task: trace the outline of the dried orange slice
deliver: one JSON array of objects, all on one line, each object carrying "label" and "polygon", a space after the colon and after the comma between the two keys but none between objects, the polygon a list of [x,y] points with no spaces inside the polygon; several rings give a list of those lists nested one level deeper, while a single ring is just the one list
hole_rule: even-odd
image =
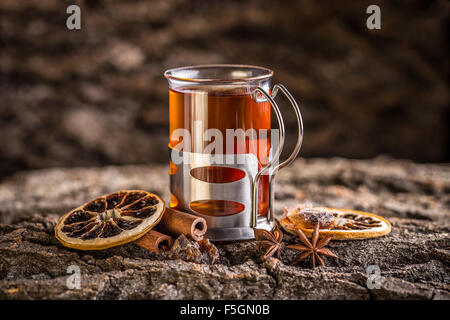
[{"label": "dried orange slice", "polygon": [[386,219],[374,214],[355,210],[320,207],[311,208],[299,206],[289,209],[284,209],[284,214],[279,220],[281,226],[288,232],[295,234],[295,228],[300,229],[308,236],[312,235],[314,225],[319,223],[319,233],[321,237],[331,236],[335,239],[339,240],[354,239],[364,239],[382,236],[391,232],[391,225]]},{"label": "dried orange slice", "polygon": [[165,210],[165,203],[159,196],[142,190],[127,190],[99,197],[86,203],[62,216],[55,227],[55,236],[63,245],[72,248],[83,250],[95,250],[104,249],[119,245],[136,240],[142,236],[158,223],[162,217]]}]

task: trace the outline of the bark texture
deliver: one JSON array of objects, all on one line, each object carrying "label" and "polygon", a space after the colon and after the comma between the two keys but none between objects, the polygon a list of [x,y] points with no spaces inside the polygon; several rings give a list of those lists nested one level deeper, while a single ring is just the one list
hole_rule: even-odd
[{"label": "bark texture", "polygon": [[[339,260],[327,259],[328,268],[309,269],[307,262],[297,266],[289,266],[296,253],[288,250],[281,260],[271,258],[262,262],[254,241],[248,241],[217,245],[218,255],[183,237],[179,238],[173,251],[158,255],[131,244],[100,251],[86,252],[69,249],[60,245],[53,235],[53,228],[60,214],[100,194],[131,188],[142,188],[168,197],[167,166],[120,166],[100,168],[49,169],[20,173],[0,183],[0,244],[0,299],[263,299],[450,299],[450,240],[449,236],[450,206],[450,167],[446,165],[417,164],[407,161],[396,161],[385,158],[364,161],[337,159],[325,160],[321,159],[299,160],[291,167],[281,171],[277,177],[276,210],[280,212],[282,206],[300,203],[359,209],[378,213],[388,218],[393,226],[392,232],[385,237],[369,240],[331,242],[329,248],[339,256]],[[67,268],[72,265],[79,266],[81,273],[81,289],[67,288]],[[367,284],[374,281],[366,271],[369,265],[378,265],[382,274],[379,288],[369,288]],[[292,242],[293,238],[286,235],[286,242]]]},{"label": "bark texture", "polygon": [[[421,161],[449,161],[448,55],[446,28],[450,5],[448,1],[382,1],[246,0],[212,1],[190,0],[72,0],[0,0],[0,176],[23,170],[37,168],[161,162],[166,162],[168,137],[168,86],[162,75],[167,68],[197,64],[222,63],[238,63],[267,66],[275,71],[274,82],[283,83],[301,104],[307,135],[302,151],[305,156],[339,156],[353,158],[366,158],[384,154]],[[278,100],[286,122],[289,145],[295,141],[296,127],[294,113],[281,96]],[[81,9],[81,30],[71,31],[66,28],[67,5],[78,4]],[[366,8],[374,3],[381,7],[381,30],[368,30],[366,26]]]}]

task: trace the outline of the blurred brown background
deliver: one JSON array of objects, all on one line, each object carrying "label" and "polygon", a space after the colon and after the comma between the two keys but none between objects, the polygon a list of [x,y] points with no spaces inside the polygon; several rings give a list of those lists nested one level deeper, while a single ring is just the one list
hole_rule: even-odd
[{"label": "blurred brown background", "polygon": [[[367,158],[383,154],[420,161],[449,162],[448,52],[445,26],[448,22],[449,1],[256,1],[118,0],[114,1],[0,0],[0,177],[20,170],[58,166],[98,166],[108,164],[167,162],[168,122],[168,88],[162,74],[165,69],[184,65],[218,63],[236,63],[260,65],[275,69],[275,81],[285,84],[302,104],[306,135],[301,156],[341,156],[355,158]],[[71,4],[81,5],[81,31],[69,31],[66,27],[66,7]],[[381,8],[381,30],[370,31],[366,27],[366,7],[377,3]],[[281,99],[291,143],[295,138],[295,123],[286,104]]]}]

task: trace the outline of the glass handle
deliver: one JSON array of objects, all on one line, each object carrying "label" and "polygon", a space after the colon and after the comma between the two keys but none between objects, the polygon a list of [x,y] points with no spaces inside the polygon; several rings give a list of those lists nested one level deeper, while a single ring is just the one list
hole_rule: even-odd
[{"label": "glass handle", "polygon": [[299,106],[293,97],[287,89],[281,84],[276,84],[273,88],[271,96],[274,100],[279,90],[283,93],[289,101],[295,112],[297,120],[298,134],[296,144],[294,149],[289,157],[284,161],[278,164],[273,170],[275,171],[284,167],[290,164],[294,161],[298,154],[301,148],[303,140],[303,124],[302,117]]},{"label": "glass handle", "polygon": [[[258,92],[265,97],[264,98],[268,100],[271,106],[275,113],[278,123],[280,131],[278,145],[275,153],[265,166],[259,170],[255,176],[253,183],[251,192],[252,200],[252,207],[251,226],[252,228],[256,227],[257,223],[258,201],[258,186],[261,175],[274,164],[275,161],[279,159],[284,145],[285,137],[285,129],[284,124],[280,110],[273,97],[267,93],[260,87],[257,87],[254,92],[254,100],[257,101],[259,100],[257,96]],[[272,217],[268,217],[268,219],[272,220]],[[268,214],[271,212],[269,207]]]},{"label": "glass handle", "polygon": [[[281,84],[277,84],[273,86],[271,94],[266,93],[263,89],[259,87],[254,90],[254,99],[258,102],[257,93],[261,94],[269,101],[276,116],[280,130],[278,146],[272,158],[264,167],[259,170],[254,179],[252,189],[252,213],[251,226],[256,228],[258,205],[258,185],[260,177],[269,167],[273,173],[274,172],[292,163],[297,156],[301,148],[303,140],[303,125],[302,116],[298,104],[288,90]],[[271,168],[275,161],[278,161],[284,146],[285,138],[285,129],[284,124],[280,110],[274,99],[277,95],[278,91],[281,91],[289,101],[295,112],[297,120],[298,132],[297,140],[294,149],[288,158],[284,161]],[[272,210],[269,207],[267,219],[271,222],[273,219]],[[272,180],[271,178],[270,184],[272,184]]]}]

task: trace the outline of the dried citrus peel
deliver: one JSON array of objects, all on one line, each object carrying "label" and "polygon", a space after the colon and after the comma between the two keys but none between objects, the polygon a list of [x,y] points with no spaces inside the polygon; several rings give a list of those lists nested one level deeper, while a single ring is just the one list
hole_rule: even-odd
[{"label": "dried citrus peel", "polygon": [[64,246],[82,250],[97,250],[109,248],[133,241],[141,237],[160,221],[165,210],[165,203],[158,195],[152,194],[142,190],[128,190],[118,192],[100,197],[86,203],[72,210],[60,218],[55,228],[55,236]]},{"label": "dried citrus peel", "polygon": [[279,220],[281,226],[288,232],[294,234],[296,228],[301,230],[309,237],[313,234],[313,229],[305,218],[304,210],[309,210],[322,213],[326,212],[330,215],[334,216],[334,220],[326,226],[321,226],[319,231],[320,237],[332,236],[335,240],[364,239],[383,236],[391,232],[391,224],[385,219],[377,215],[370,213],[361,211],[346,209],[340,209],[323,207],[307,208],[299,206],[295,208],[287,209],[285,213]]}]

